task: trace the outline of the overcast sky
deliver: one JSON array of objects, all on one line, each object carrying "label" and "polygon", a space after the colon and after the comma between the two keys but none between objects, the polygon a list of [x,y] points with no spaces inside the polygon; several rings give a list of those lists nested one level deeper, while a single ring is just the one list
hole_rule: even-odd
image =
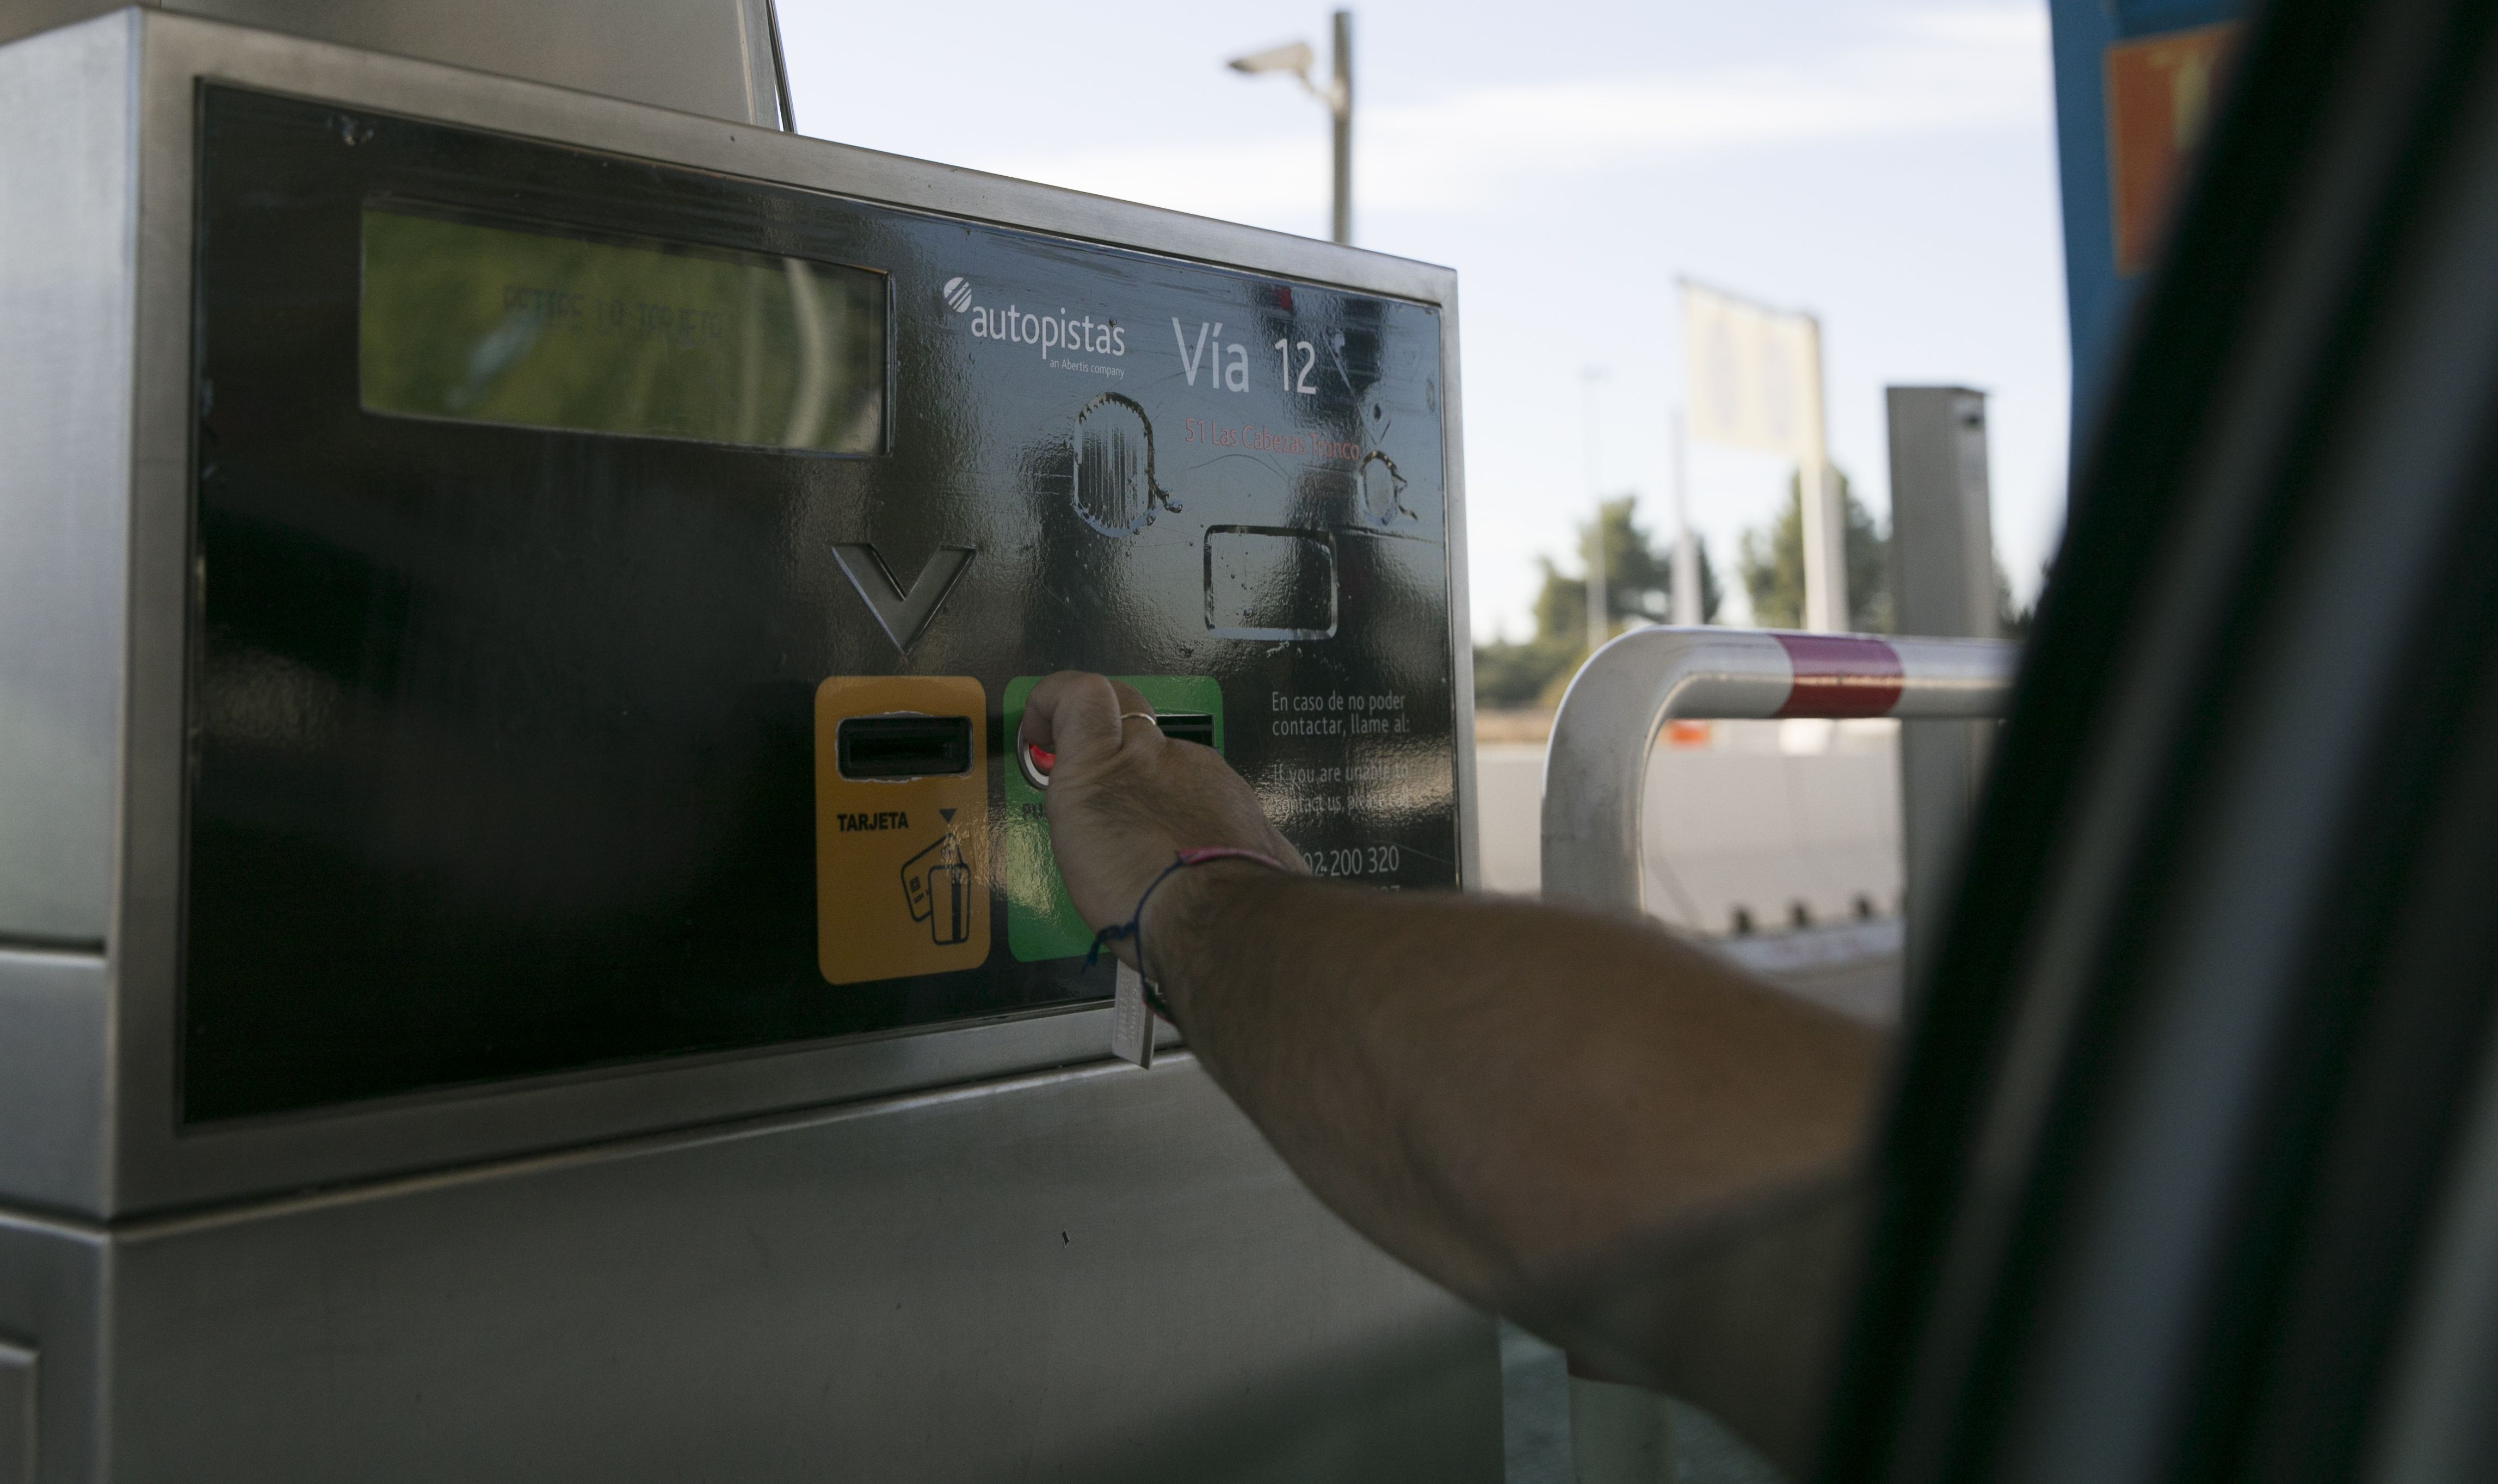
[{"label": "overcast sky", "polygon": [[[1547,0],[1533,7],[1395,0],[1357,8],[1356,239],[1361,245],[1452,266],[1458,270],[1473,602],[1478,635],[1523,632],[1537,581],[1534,554],[1571,553],[1588,496],[1585,367],[1609,369],[1596,391],[1598,470],[1606,493],[1638,492],[1644,522],[1670,527],[1669,417],[1682,387],[1678,274],[1822,316],[1833,456],[1878,515],[1888,510],[1881,387],[1956,382],[1990,393],[1997,545],[2019,591],[2030,592],[2062,524],[2067,374],[2045,9],[2040,0],[1753,0],[1741,6]],[[1329,165],[1325,112],[1286,78],[1244,79],[1222,68],[1225,57],[1305,37],[1325,55],[1328,11],[1299,5],[1041,4],[972,0],[936,9],[780,0],[797,121],[807,134],[1297,233],[1325,235]],[[1783,498],[1787,469],[1766,458],[1702,447],[1690,458],[1693,516],[1731,584],[1735,540]]]}]

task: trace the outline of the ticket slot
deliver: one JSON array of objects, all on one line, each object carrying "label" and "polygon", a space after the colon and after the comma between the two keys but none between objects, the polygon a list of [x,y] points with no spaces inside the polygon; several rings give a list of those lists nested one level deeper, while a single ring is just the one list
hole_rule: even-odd
[{"label": "ticket slot", "polygon": [[895,780],[919,777],[963,775],[972,770],[973,727],[968,717],[903,714],[844,718],[836,728],[837,772],[849,780]]},{"label": "ticket slot", "polygon": [[1216,745],[1216,731],[1214,717],[1210,712],[1193,712],[1175,711],[1163,713],[1157,717],[1158,727],[1167,739],[1192,742],[1209,747]]},{"label": "ticket slot", "polygon": [[[1218,747],[1218,733],[1215,716],[1210,712],[1193,711],[1173,711],[1157,714],[1156,724],[1166,738],[1211,747]],[[1016,742],[1017,756],[1025,782],[1032,788],[1046,791],[1056,754],[1034,746],[1018,738]]]}]

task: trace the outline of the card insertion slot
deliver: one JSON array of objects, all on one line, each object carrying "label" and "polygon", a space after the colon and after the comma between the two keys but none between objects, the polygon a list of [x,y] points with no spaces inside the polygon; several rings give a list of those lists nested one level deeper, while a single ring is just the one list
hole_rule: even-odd
[{"label": "card insertion slot", "polygon": [[854,780],[881,780],[964,774],[971,771],[973,759],[972,720],[967,717],[905,713],[843,718],[838,725],[836,737],[836,768],[842,777]]}]

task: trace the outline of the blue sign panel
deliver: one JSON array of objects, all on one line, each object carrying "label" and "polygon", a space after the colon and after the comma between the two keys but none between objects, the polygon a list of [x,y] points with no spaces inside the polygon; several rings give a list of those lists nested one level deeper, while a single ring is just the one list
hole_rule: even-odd
[{"label": "blue sign panel", "polygon": [[2172,188],[2181,184],[2185,160],[2201,132],[2245,0],[2050,0],[2073,380],[2073,420],[2077,443],[2088,435],[2104,383],[2120,351]]}]

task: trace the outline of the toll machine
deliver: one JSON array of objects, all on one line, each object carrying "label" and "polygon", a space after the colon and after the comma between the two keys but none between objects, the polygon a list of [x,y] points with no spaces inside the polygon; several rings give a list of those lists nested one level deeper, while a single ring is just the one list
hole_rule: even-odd
[{"label": "toll machine", "polygon": [[1499,1468],[1497,1355],[1489,1324],[1367,1247],[1310,1199],[1186,1056],[1141,1070],[1108,1058],[1110,965],[1089,966],[1011,741],[1033,679],[1071,665],[1119,674],[1242,771],[1317,869],[1405,887],[1464,885],[1473,856],[1453,276],[1442,269],[478,72],[148,9],[90,18],[0,47],[0,285],[16,345],[0,368],[0,1479],[1491,1478]]}]

